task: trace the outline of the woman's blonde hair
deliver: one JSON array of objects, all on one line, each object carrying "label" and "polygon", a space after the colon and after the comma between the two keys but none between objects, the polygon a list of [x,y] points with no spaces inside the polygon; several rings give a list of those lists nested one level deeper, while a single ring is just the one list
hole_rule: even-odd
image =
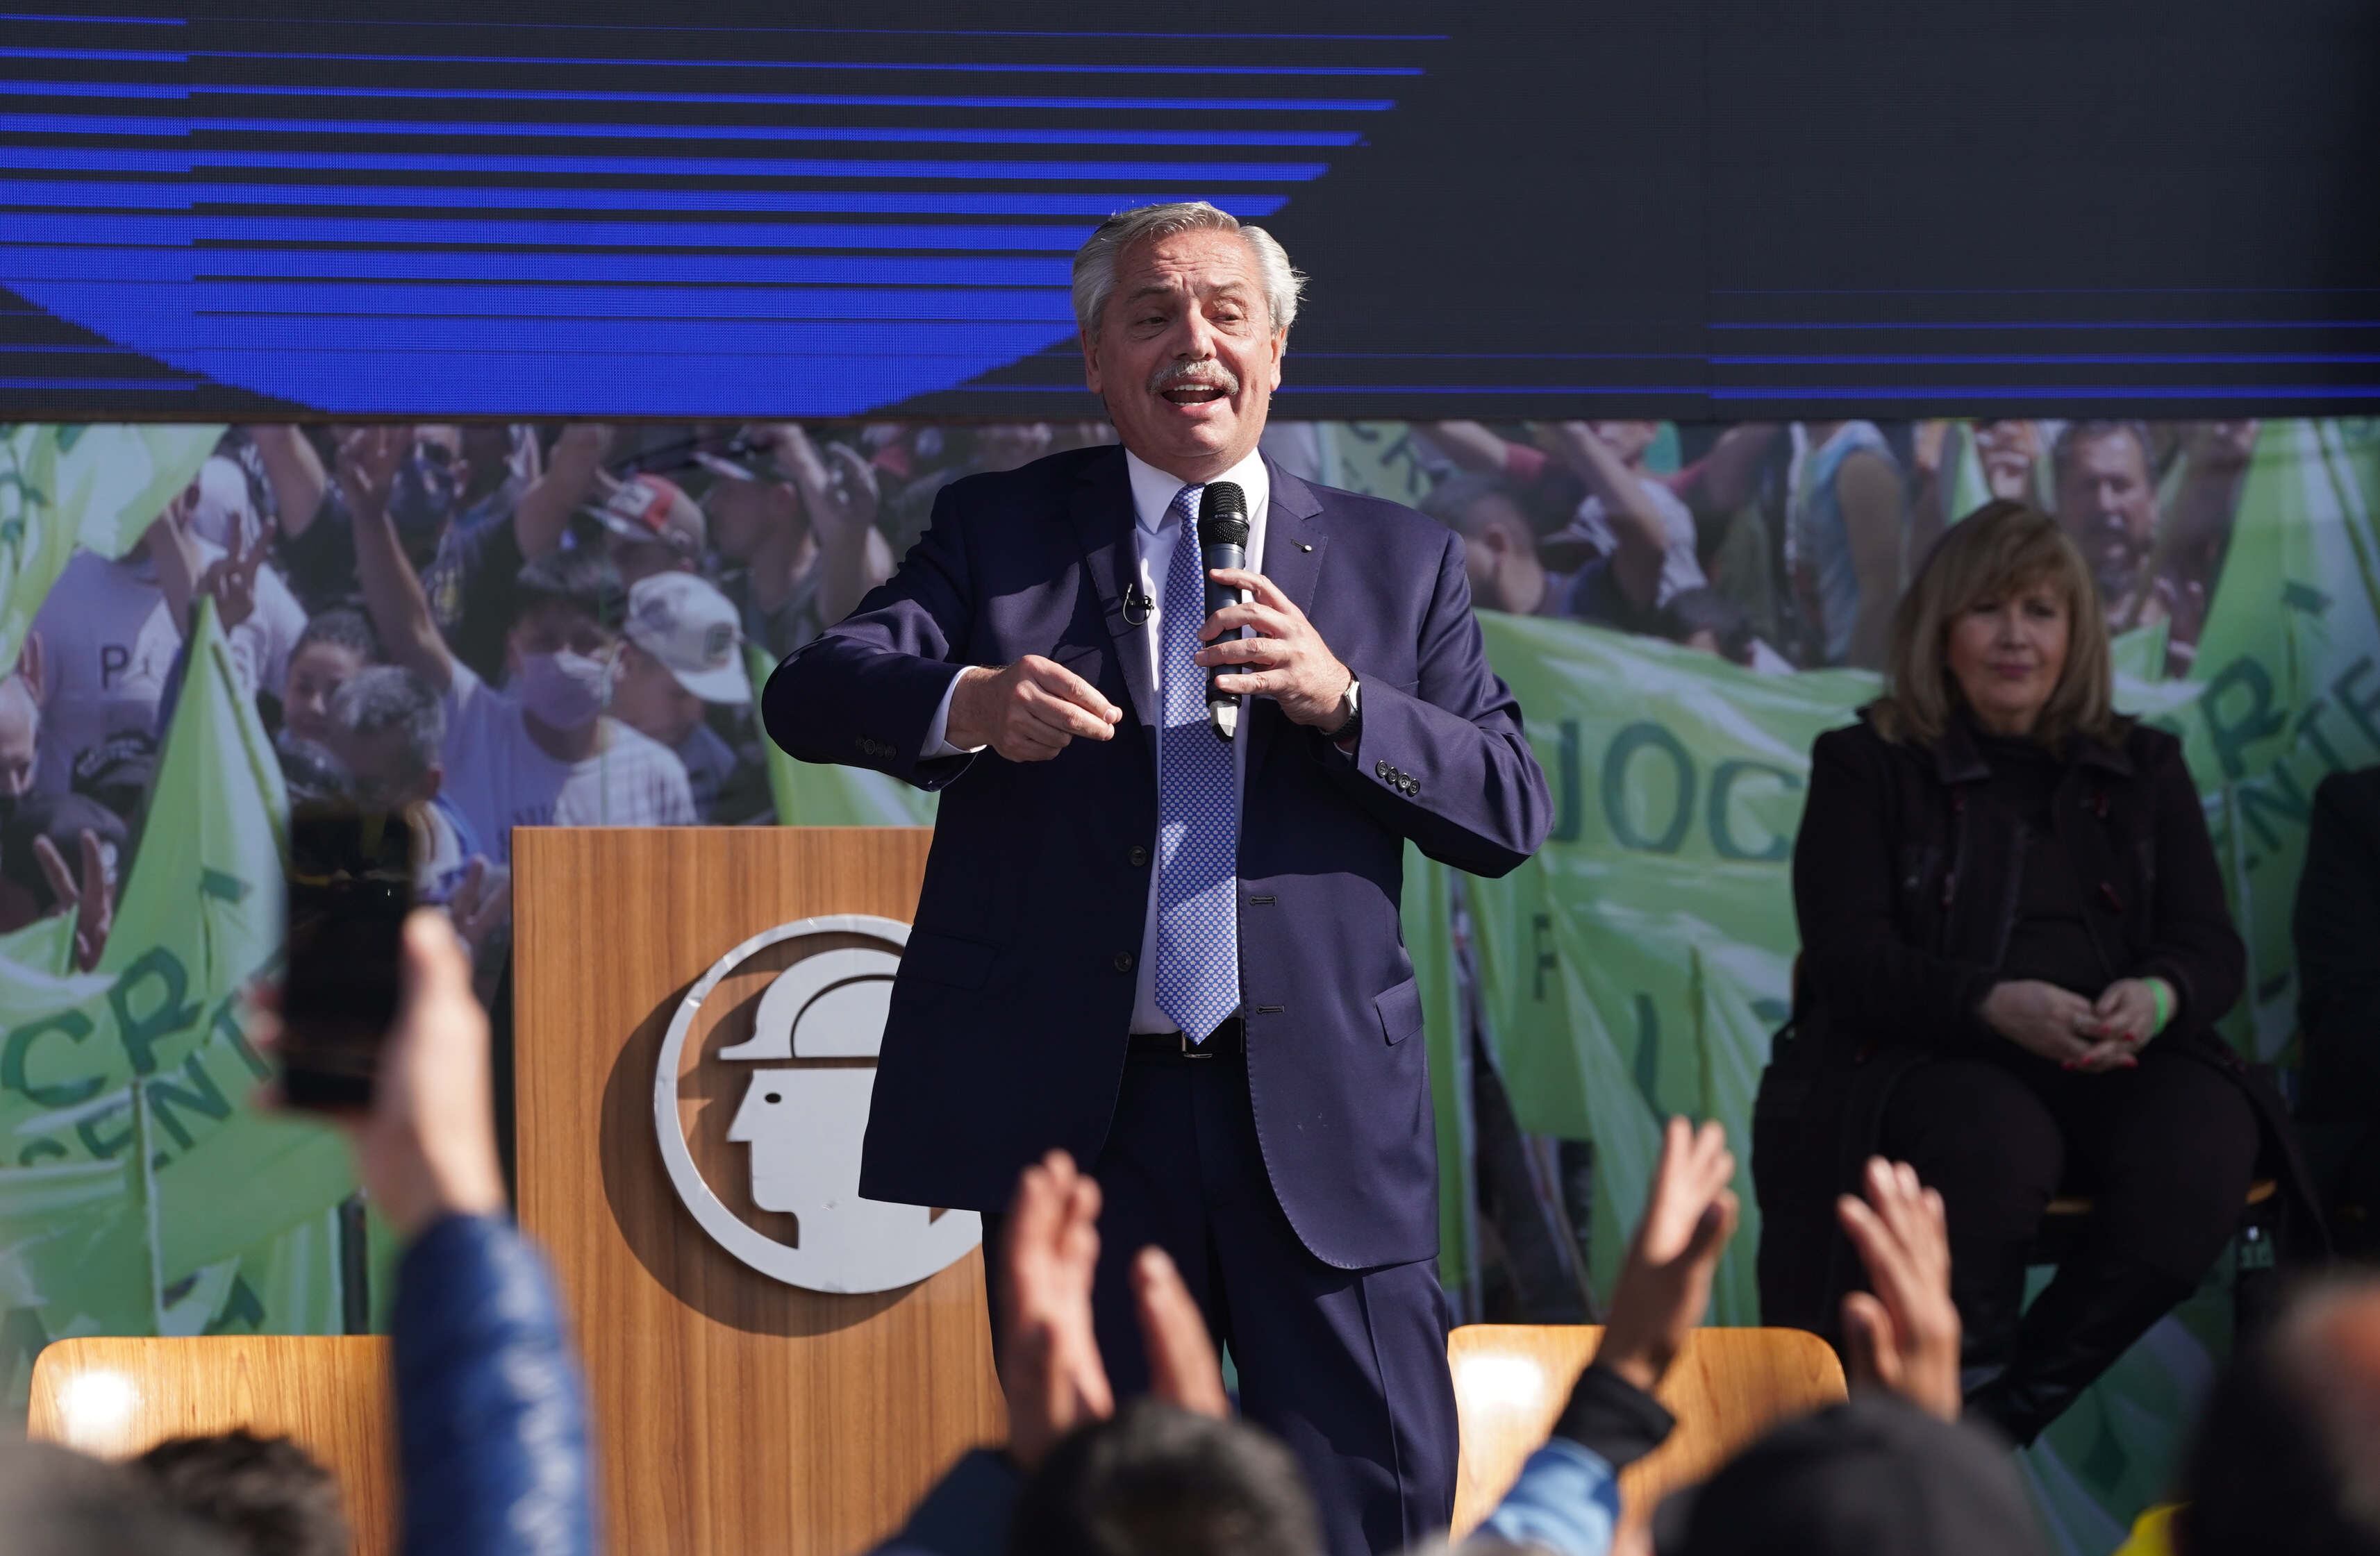
[{"label": "woman's blonde hair", "polygon": [[2063,670],[2041,714],[2034,738],[2055,748],[2075,734],[2112,744],[2121,740],[2126,722],[2114,712],[2109,636],[2096,586],[2082,556],[2052,518],[2019,501],[2002,499],[1986,503],[1951,526],[1937,541],[1899,603],[1891,628],[1884,694],[1868,708],[1871,724],[1888,741],[1930,743],[1942,736],[1961,699],[1946,657],[1948,635],[1957,620],[1978,603],[2046,583],[2065,598],[2070,635]]}]

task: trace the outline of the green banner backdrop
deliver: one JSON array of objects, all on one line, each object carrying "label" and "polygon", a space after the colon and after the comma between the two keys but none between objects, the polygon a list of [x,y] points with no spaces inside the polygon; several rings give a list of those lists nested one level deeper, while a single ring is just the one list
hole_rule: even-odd
[{"label": "green banner backdrop", "polygon": [[[200,606],[179,700],[163,744],[152,802],[123,879],[112,933],[94,968],[75,971],[71,915],[43,919],[0,939],[0,1301],[10,1309],[6,1360],[10,1402],[21,1408],[30,1357],[46,1341],[80,1333],[334,1333],[341,1318],[336,1208],[354,1189],[345,1149],[328,1129],[258,1112],[247,1103],[269,1067],[246,1041],[237,1015],[243,987],[277,958],[282,932],[279,839],[286,811],[279,770],[208,605]],[[77,545],[114,557],[127,551],[212,447],[218,428],[20,428],[8,431],[0,490],[0,542],[8,570],[0,622],[11,659],[34,609]]]}]

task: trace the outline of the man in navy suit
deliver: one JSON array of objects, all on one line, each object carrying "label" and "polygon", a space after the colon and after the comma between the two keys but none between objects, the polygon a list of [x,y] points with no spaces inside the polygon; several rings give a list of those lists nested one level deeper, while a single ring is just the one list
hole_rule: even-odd
[{"label": "man in navy suit", "polygon": [[[1437,1253],[1437,1164],[1420,998],[1399,930],[1403,845],[1483,875],[1510,872],[1543,840],[1551,805],[1511,693],[1487,664],[1456,537],[1398,504],[1308,486],[1257,452],[1302,283],[1273,238],[1204,203],[1128,211],[1104,223],[1075,258],[1074,296],[1090,389],[1101,395],[1123,442],[953,483],[897,574],[773,673],[763,700],[769,733],[795,757],[873,767],[942,794],[917,916],[893,990],[867,1133],[861,1193],[886,1200],[1000,1212],[1023,1167],[1056,1147],[1088,1164],[1105,1196],[1098,1334],[1119,1393],[1147,1386],[1126,1265],[1145,1244],[1167,1249],[1237,1363],[1243,1411],[1286,1440],[1311,1476],[1334,1553],[1395,1550],[1447,1528],[1458,1446]],[[1251,519],[1246,572],[1214,574],[1253,598],[1207,616],[1196,522],[1207,485],[1238,485]],[[1241,702],[1237,738],[1220,740],[1207,713],[1209,668]],[[1000,1248],[998,1213],[987,1214],[987,1254]]]}]

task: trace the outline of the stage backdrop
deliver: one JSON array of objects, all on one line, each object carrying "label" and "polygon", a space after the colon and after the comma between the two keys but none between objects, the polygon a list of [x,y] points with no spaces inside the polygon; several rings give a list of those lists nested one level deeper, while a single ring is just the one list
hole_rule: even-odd
[{"label": "stage backdrop", "polygon": [[[1559,807],[1546,850],[1508,879],[1483,882],[1411,860],[1404,923],[1427,993],[1444,1167],[1444,1273],[1461,1309],[1478,1311],[1481,1269],[1470,1078],[1492,1061],[1524,1129],[1596,1147],[1586,1267],[1606,1291],[1667,1113],[1719,1117],[1741,1140],[1797,947],[1787,878],[1812,740],[1874,694],[1874,630],[1897,584],[1862,598],[1823,582],[1809,549],[1825,526],[1888,525],[1909,568],[1941,527],[1995,491],[2053,510],[2090,554],[2119,631],[2119,705],[2183,737],[2251,956],[2250,991],[2225,1030],[2253,1058],[2291,1061],[2294,995],[2289,918],[2313,788],[2327,771],[2380,762],[2380,423],[2276,419],[2261,423],[1298,424],[1275,428],[1268,449],[1310,478],[1411,501],[1466,533],[1489,652],[1518,694]],[[40,1344],[75,1333],[337,1330],[387,1295],[337,1142],[319,1128],[259,1115],[247,1099],[265,1067],[240,1036],[238,995],[278,954],[276,840],[290,792],[336,790],[365,761],[322,724],[318,694],[370,657],[357,631],[390,596],[336,547],[373,431],[258,426],[13,426],[0,435],[0,1325],[12,1408]],[[650,562],[595,516],[658,515],[742,633],[750,682],[841,607],[835,558],[863,582],[889,568],[947,480],[1105,437],[1091,425],[404,428],[388,433],[409,563],[478,695],[500,697],[515,656],[512,575],[528,555],[605,546]],[[491,980],[505,950],[504,827],[513,819],[822,824],[930,822],[931,801],[874,775],[796,765],[763,748],[743,706],[629,697],[622,681],[612,744],[578,800],[505,790],[487,720],[454,716],[435,746],[458,844],[443,878]],[[2071,1550],[2100,1552],[2158,1490],[2229,1325],[2221,1273],[2025,1457],[2036,1491]],[[1745,1181],[1746,1223],[1719,1278],[1714,1321],[1752,1323],[1757,1213]],[[1658,593],[1633,601],[1606,574],[1623,529],[1665,550]]]}]

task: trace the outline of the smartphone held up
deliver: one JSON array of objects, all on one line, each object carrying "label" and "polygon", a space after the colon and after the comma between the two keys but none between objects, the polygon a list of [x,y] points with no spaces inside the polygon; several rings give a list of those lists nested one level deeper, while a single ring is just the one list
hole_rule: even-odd
[{"label": "smartphone held up", "polygon": [[285,875],[288,925],[279,1014],[282,1094],[288,1105],[339,1113],[369,1106],[382,1046],[395,1021],[400,996],[403,927],[414,902],[415,868],[420,847],[418,826],[405,813],[332,805],[297,807],[291,814]]}]

